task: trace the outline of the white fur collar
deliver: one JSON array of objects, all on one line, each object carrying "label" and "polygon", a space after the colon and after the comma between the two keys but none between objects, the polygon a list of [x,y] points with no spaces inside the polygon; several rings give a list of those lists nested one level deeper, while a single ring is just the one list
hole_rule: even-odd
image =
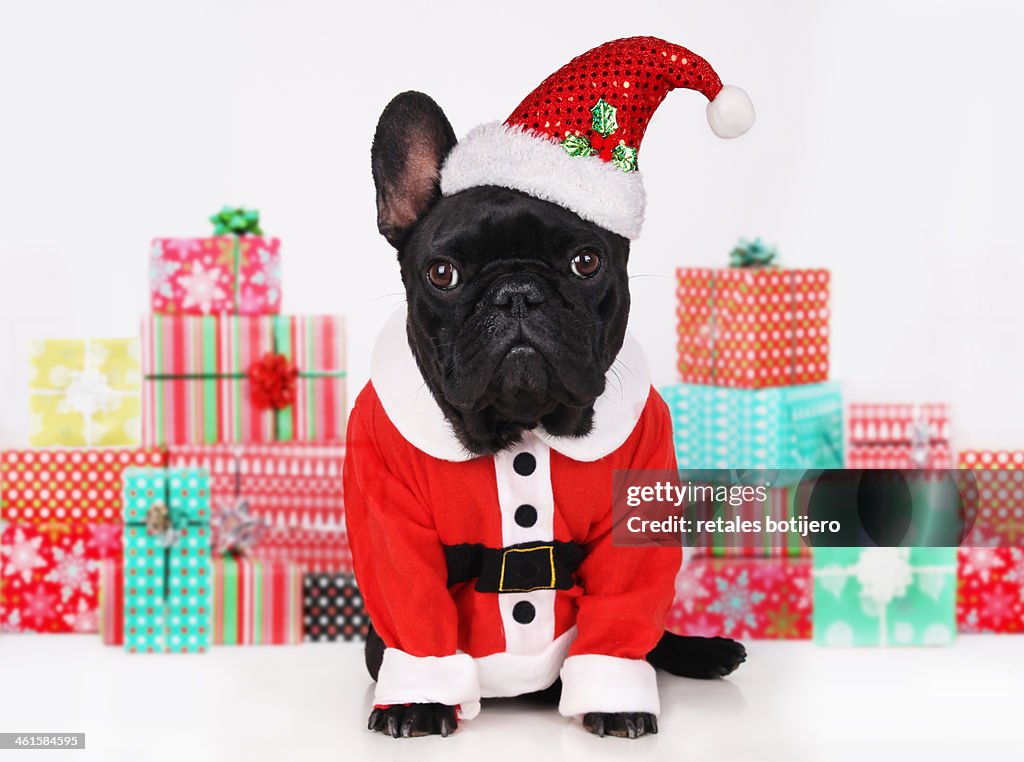
[{"label": "white fur collar", "polygon": [[[448,461],[466,461],[475,457],[462,446],[425,383],[408,344],[406,329],[406,311],[403,306],[388,320],[377,339],[371,364],[371,380],[387,415],[402,435],[414,446],[431,456]],[[595,402],[593,431],[586,437],[557,437],[539,428],[532,432],[553,449],[574,460],[589,462],[605,457],[622,445],[632,432],[641,416],[650,392],[650,373],[645,354],[637,341],[627,332],[623,346],[608,376],[606,390]]]}]

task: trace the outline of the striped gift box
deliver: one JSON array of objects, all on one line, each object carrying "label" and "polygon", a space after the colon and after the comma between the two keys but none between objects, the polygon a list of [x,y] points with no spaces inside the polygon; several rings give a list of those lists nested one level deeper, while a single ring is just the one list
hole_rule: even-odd
[{"label": "striped gift box", "polygon": [[762,532],[702,534],[693,548],[694,556],[763,558],[774,557],[810,557],[811,549],[797,532],[767,532],[767,520],[771,519],[774,523],[788,522],[797,516],[797,487],[769,488],[767,501],[749,500],[737,506],[716,502],[706,507],[704,511],[710,510],[711,516],[699,518],[718,516],[728,520],[760,522]]},{"label": "striped gift box", "polygon": [[[301,643],[303,639],[303,579],[301,569],[296,564],[267,562],[260,560],[228,557],[213,559],[211,639],[212,645],[280,645]],[[100,566],[100,633],[105,645],[124,645],[124,595],[122,561],[108,558]]]},{"label": "striped gift box", "polygon": [[[150,444],[202,444],[219,442],[338,441],[344,439],[346,410],[345,387],[345,355],[343,318],[332,316],[174,316],[153,314],[144,318],[142,331],[143,405],[143,439]],[[269,358],[282,354],[298,370],[294,403],[277,410],[263,406],[253,399],[250,374]]]},{"label": "striped gift box", "polygon": [[250,558],[226,556],[213,562],[213,594],[212,637],[214,645],[284,645],[301,643],[303,639],[303,602],[302,573],[298,565],[286,563],[272,563]]},{"label": "striped gift box", "polygon": [[124,641],[124,586],[123,565],[121,560],[112,558],[101,561],[99,575],[99,631],[104,645],[123,645]]}]

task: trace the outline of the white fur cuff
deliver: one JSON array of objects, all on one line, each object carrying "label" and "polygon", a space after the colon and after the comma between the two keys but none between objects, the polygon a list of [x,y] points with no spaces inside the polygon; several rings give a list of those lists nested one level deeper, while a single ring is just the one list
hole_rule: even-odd
[{"label": "white fur cuff", "polygon": [[559,711],[563,716],[576,717],[591,712],[647,712],[657,716],[661,712],[655,670],[647,661],[591,654],[571,656],[564,663],[561,673],[563,685]]},{"label": "white fur cuff", "polygon": [[374,705],[386,705],[410,703],[439,703],[451,706],[460,705],[459,718],[470,720],[480,712],[480,690],[476,666],[469,654],[459,654],[443,657],[417,657],[395,648],[387,648],[384,653],[383,661],[378,677],[374,700]]}]

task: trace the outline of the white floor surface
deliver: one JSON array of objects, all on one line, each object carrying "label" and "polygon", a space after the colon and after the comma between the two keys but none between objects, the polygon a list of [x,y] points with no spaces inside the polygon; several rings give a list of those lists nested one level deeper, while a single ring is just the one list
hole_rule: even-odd
[{"label": "white floor surface", "polygon": [[311,644],[298,647],[219,648],[203,656],[128,655],[117,648],[101,646],[96,636],[0,636],[0,732],[86,732],[85,751],[0,751],[0,760],[42,761],[46,759],[200,762],[206,760],[289,761],[350,760],[457,760],[544,762],[548,760],[743,760],[800,762],[922,760],[929,762],[1024,758],[1024,637],[967,636],[945,649],[823,649],[806,642],[748,642],[749,661],[729,680],[703,682],[660,675],[662,710],[659,735],[635,740],[593,737],[552,710],[513,702],[485,702],[481,715],[449,738],[393,740],[364,729],[372,695],[359,644]]}]

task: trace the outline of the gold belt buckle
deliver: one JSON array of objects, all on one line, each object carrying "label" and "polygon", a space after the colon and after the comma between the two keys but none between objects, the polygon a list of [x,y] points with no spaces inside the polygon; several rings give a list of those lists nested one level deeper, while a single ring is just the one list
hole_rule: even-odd
[{"label": "gold belt buckle", "polygon": [[[529,548],[508,548],[503,552],[501,570],[498,589],[499,592],[527,592],[537,590],[546,590],[555,589],[556,583],[556,573],[554,559],[554,546],[550,544]],[[506,563],[511,553],[541,554],[537,561],[539,566],[538,573],[546,566],[550,569],[550,579],[548,584],[540,585],[524,588],[506,587],[505,583]]]}]

